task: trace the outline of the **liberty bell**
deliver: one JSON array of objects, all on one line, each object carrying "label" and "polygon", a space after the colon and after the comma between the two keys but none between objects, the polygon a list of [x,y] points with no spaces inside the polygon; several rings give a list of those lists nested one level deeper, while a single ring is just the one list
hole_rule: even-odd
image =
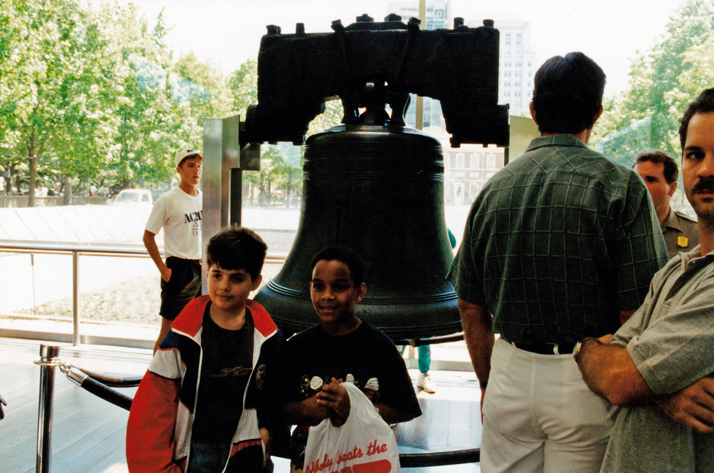
[{"label": "liberty bell", "polygon": [[289,335],[320,322],[310,300],[311,259],[323,247],[338,245],[352,248],[364,258],[367,294],[355,308],[358,317],[380,328],[393,339],[425,338],[461,332],[456,293],[446,278],[453,256],[444,217],[444,164],[439,141],[403,123],[410,92],[440,99],[453,147],[467,142],[506,144],[508,139],[507,107],[497,105],[498,33],[491,22],[473,30],[457,22],[454,30],[421,31],[415,18],[406,25],[394,14],[380,24],[365,16],[345,29],[339,21],[333,23],[334,34],[306,35],[299,24],[295,35],[282,35],[279,27],[269,26],[258,59],[258,104],[249,108],[241,141],[290,141],[300,143],[311,119],[323,110],[325,98],[341,98],[345,114],[342,124],[309,137],[305,145],[301,215],[294,244],[280,273],[256,295],[256,300],[266,307],[282,331]]},{"label": "liberty bell", "polygon": [[404,126],[400,118],[395,125],[388,117],[383,99],[383,87],[368,84],[370,96],[365,111],[356,123],[339,125],[312,136],[306,142],[301,217],[295,241],[282,270],[255,298],[269,310],[280,328],[289,333],[307,328],[319,322],[310,299],[308,284],[311,278],[310,264],[313,256],[324,247],[338,245],[353,248],[365,261],[366,297],[355,307],[358,317],[380,328],[392,338],[404,337],[417,338],[454,333],[461,330],[454,290],[445,278],[452,260],[452,252],[445,224],[443,203],[444,167],[440,144],[437,140],[415,129]]}]

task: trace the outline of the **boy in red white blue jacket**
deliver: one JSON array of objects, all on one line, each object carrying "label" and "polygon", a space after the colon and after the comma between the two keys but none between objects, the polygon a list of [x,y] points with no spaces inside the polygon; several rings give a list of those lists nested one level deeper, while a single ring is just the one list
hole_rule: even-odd
[{"label": "boy in red white blue jacket", "polygon": [[275,395],[276,373],[284,342],[283,337],[265,309],[247,297],[260,286],[262,267],[267,247],[260,237],[248,228],[227,227],[213,237],[207,247],[208,294],[191,301],[173,323],[170,332],[160,345],[134,398],[128,421],[126,449],[129,472],[182,472],[195,473],[220,471],[247,473],[273,470],[269,456],[272,443],[283,441],[288,432],[277,415],[280,411]]}]

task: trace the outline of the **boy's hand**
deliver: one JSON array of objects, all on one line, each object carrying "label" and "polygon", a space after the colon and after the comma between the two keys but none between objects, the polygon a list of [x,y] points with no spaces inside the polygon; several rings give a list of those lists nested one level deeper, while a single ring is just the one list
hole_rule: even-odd
[{"label": "boy's hand", "polygon": [[160,271],[162,279],[167,283],[168,283],[171,277],[172,271],[170,267],[164,266]]},{"label": "boy's hand", "polygon": [[272,445],[272,439],[271,435],[269,431],[266,427],[262,427],[258,430],[260,430],[260,435],[266,450],[266,458],[267,460],[270,456]]},{"label": "boy's hand", "polygon": [[332,378],[331,383],[323,386],[321,391],[317,393],[316,397],[319,405],[328,407],[333,410],[341,418],[345,420],[348,418],[351,406],[349,396],[345,388],[340,385],[341,381],[334,378]]},{"label": "boy's hand", "polygon": [[377,391],[369,390],[364,390],[363,393],[373,404],[377,402],[379,402],[381,395],[382,394]]},{"label": "boy's hand", "polygon": [[318,425],[321,421],[330,416],[332,410],[323,404],[319,403],[316,396],[311,396],[301,402],[302,417],[304,422],[310,425]]}]

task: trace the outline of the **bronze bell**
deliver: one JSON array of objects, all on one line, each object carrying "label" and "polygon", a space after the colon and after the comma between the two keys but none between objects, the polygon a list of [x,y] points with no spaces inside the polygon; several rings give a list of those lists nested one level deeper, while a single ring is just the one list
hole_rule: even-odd
[{"label": "bronze bell", "polygon": [[[339,96],[346,114],[342,124],[307,139],[301,216],[297,236],[282,271],[259,292],[255,299],[265,305],[282,330],[289,334],[320,322],[309,298],[310,263],[315,253],[326,246],[343,245],[358,251],[366,262],[367,295],[356,307],[358,316],[384,330],[393,339],[449,335],[462,331],[455,292],[445,279],[452,257],[443,211],[444,165],[438,141],[404,125],[403,115],[411,93],[439,99],[453,147],[465,143],[508,145],[508,105],[498,105],[499,33],[489,19],[482,27],[470,28],[456,21],[453,29],[421,30],[415,18],[404,24],[399,17],[391,15],[381,24],[366,16],[345,28],[339,20],[332,23],[333,33],[308,34],[300,27],[293,36],[271,26],[262,40],[258,60],[258,103],[249,107],[241,134],[241,144],[288,141],[301,145],[310,121],[324,110],[324,100]],[[385,104],[393,111],[389,117]]]},{"label": "bronze bell", "polygon": [[393,339],[408,338],[424,338],[461,332],[456,293],[445,278],[453,257],[444,218],[444,166],[440,143],[435,139],[415,129],[390,122],[382,112],[367,111],[361,123],[342,124],[312,136],[306,142],[301,218],[293,246],[280,273],[257,294],[256,300],[265,306],[282,331],[288,334],[302,330],[320,322],[309,295],[310,265],[313,255],[326,246],[339,245],[352,248],[364,258],[367,294],[355,308],[358,317],[378,327]]}]

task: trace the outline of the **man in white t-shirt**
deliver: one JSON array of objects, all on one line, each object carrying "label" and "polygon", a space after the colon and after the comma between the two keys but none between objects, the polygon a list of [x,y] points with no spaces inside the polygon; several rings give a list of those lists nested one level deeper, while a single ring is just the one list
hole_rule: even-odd
[{"label": "man in white t-shirt", "polygon": [[[187,149],[179,152],[175,158],[176,169],[181,179],[179,186],[160,197],[154,205],[145,229],[143,241],[148,252],[161,274],[161,303],[160,314],[162,318],[161,330],[154,347],[154,353],[168,332],[173,321],[189,301],[201,295],[201,256],[202,206],[202,194],[198,188],[202,172],[202,155],[198,151]],[[166,262],[162,260],[155,238],[162,227],[164,231],[164,250]]]}]

